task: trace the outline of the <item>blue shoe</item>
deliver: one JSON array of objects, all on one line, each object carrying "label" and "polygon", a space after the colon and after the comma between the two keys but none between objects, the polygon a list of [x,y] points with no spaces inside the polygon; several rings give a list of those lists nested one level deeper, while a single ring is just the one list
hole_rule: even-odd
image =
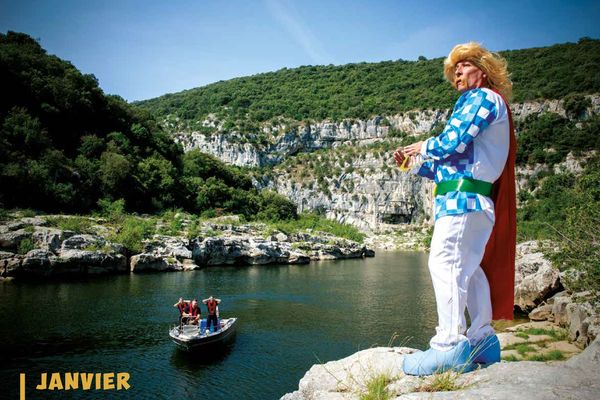
[{"label": "blue shoe", "polygon": [[487,366],[500,361],[501,359],[501,349],[499,341],[495,334],[486,337],[479,341],[473,348],[473,363],[480,364],[483,366]]},{"label": "blue shoe", "polygon": [[440,351],[431,348],[424,352],[418,352],[404,356],[403,368],[404,374],[411,375],[421,376],[444,372],[448,370],[453,370],[457,372],[469,372],[476,366],[471,363],[471,347],[468,340],[463,340],[453,348],[447,351]]}]

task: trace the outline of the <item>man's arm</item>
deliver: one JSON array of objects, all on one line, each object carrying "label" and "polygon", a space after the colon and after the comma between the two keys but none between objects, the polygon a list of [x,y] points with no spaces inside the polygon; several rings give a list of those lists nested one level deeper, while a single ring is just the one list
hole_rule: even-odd
[{"label": "man's arm", "polygon": [[439,136],[430,138],[423,142],[419,151],[423,157],[435,160],[442,160],[454,154],[463,153],[476,136],[497,118],[498,112],[496,105],[489,97],[488,93],[481,89],[475,89],[469,93],[463,103],[451,116],[444,130]]},{"label": "man's arm", "polygon": [[430,160],[424,160],[426,161],[422,162],[420,166],[418,164],[413,167],[410,172],[429,179],[434,180],[435,178],[434,167],[434,163]]}]

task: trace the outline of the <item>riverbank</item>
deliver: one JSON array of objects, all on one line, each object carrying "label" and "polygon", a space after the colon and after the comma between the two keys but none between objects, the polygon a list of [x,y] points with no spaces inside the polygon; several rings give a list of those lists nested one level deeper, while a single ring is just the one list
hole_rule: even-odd
[{"label": "riverbank", "polygon": [[457,398],[472,399],[561,399],[565,398],[596,399],[600,389],[596,373],[600,365],[600,315],[596,299],[588,292],[571,293],[568,289],[568,272],[562,272],[555,268],[545,256],[545,244],[532,241],[518,244],[515,277],[515,309],[528,316],[529,322],[515,325],[502,321],[495,324],[502,350],[502,361],[487,368],[464,374],[449,372],[423,378],[404,375],[402,365],[404,356],[418,350],[407,347],[378,347],[361,351],[340,360],[313,365],[299,382],[298,390],[283,396],[281,400],[393,399]]},{"label": "riverbank", "polygon": [[45,215],[25,216],[18,212],[7,214],[0,226],[0,276],[5,279],[29,279],[89,275],[160,271],[188,271],[210,266],[228,265],[283,264],[303,264],[319,260],[373,257],[376,253],[366,245],[325,232],[308,229],[284,232],[264,223],[245,223],[237,216],[220,217],[199,221],[174,213],[169,220],[141,216],[113,219],[98,217],[59,215]]}]

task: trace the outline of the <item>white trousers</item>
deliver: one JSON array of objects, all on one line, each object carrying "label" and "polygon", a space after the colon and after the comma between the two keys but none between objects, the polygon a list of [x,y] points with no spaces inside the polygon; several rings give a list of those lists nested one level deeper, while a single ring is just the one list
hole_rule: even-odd
[{"label": "white trousers", "polygon": [[[441,217],[435,223],[428,265],[432,279],[437,304],[438,322],[435,335],[430,342],[431,349],[447,351],[466,338],[474,345],[483,338],[495,332],[491,326],[492,312],[489,284],[480,265],[494,222],[493,211],[482,211]],[[465,310],[466,306],[472,323],[465,335],[466,325]]]}]

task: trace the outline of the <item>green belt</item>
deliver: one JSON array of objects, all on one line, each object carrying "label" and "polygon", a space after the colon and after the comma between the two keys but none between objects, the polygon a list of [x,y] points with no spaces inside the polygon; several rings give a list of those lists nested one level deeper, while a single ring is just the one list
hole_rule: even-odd
[{"label": "green belt", "polygon": [[437,184],[434,190],[434,196],[439,195],[444,195],[449,192],[454,191],[476,193],[485,196],[490,197],[492,192],[493,184],[489,182],[468,178],[463,178],[456,180],[444,181]]}]

